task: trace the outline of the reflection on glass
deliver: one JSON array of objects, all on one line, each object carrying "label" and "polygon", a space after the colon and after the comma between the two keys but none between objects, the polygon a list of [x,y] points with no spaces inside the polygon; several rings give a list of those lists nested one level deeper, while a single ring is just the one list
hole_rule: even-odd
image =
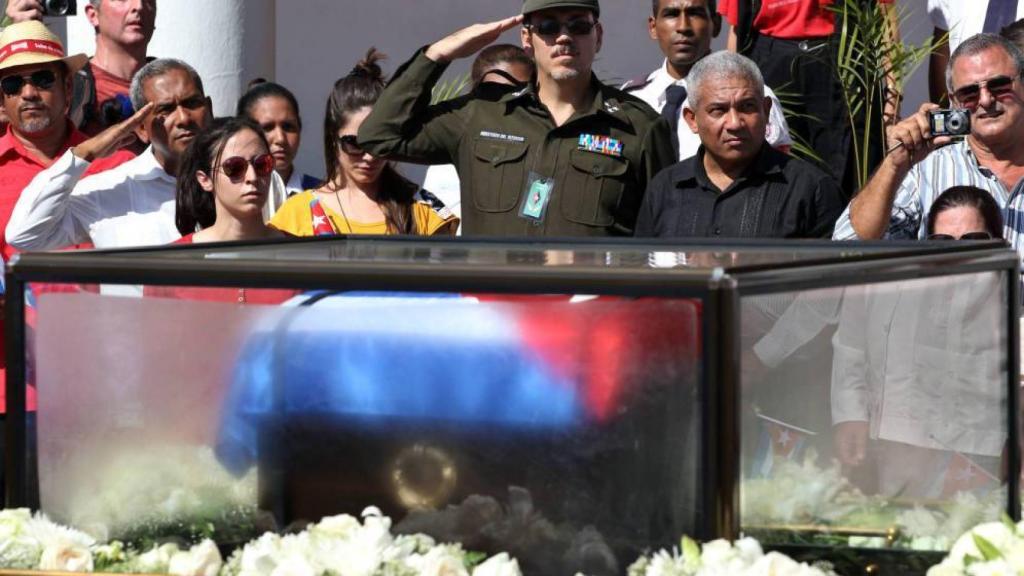
[{"label": "reflection on glass", "polygon": [[988,273],[753,298],[744,303],[743,409],[744,459],[742,499],[744,529],[772,541],[787,543],[816,541],[828,533],[846,538],[849,545],[945,549],[964,531],[977,522],[997,520],[1006,506],[1002,461],[1006,444],[1006,382],[1005,277]]},{"label": "reflection on glass", "polygon": [[700,304],[694,301],[600,297],[358,293],[301,295],[281,305],[236,305],[234,288],[148,290],[146,298],[116,298],[100,294],[48,293],[38,302],[39,470],[42,509],[52,517],[103,537],[128,539],[213,536],[222,544],[237,544],[271,528],[343,512],[356,515],[372,504],[394,519],[396,533],[423,532],[477,551],[513,553],[529,574],[619,575],[649,545],[665,546],[702,525],[697,459],[700,444]]}]

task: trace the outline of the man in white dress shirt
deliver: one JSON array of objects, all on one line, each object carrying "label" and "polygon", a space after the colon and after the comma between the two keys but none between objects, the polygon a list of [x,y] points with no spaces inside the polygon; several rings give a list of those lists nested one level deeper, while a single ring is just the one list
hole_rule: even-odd
[{"label": "man in white dress shirt", "polygon": [[[69,150],[50,167],[40,172],[22,192],[6,231],[7,241],[20,250],[56,249],[89,241],[98,248],[110,248],[165,244],[180,237],[175,225],[175,185],[179,159],[194,136],[212,119],[210,99],[205,95],[200,77],[192,67],[178,60],[160,59],[146,65],[133,78],[131,96],[138,114]],[[141,155],[111,170],[82,178],[91,162],[113,152],[132,131],[149,146]]]},{"label": "man in white dress shirt", "polygon": [[[622,89],[643,100],[666,118],[673,129],[673,143],[680,161],[694,156],[700,144],[699,136],[690,130],[685,122],[680,121],[682,112],[688,101],[686,77],[694,64],[710,53],[712,39],[721,31],[721,18],[716,9],[716,0],[652,0],[652,15],[647,19],[651,39],[657,41],[666,58],[663,65],[646,77],[628,82]],[[781,105],[773,92],[766,85],[764,94],[772,99],[766,138],[771,146],[787,152],[792,143]]]},{"label": "man in white dress shirt", "polygon": [[998,34],[1003,28],[1024,17],[1024,0],[927,0],[927,10],[934,28],[934,40],[939,41],[948,36],[948,42],[940,44],[930,57],[929,70],[929,85],[930,101],[938,103],[947,97],[945,72],[952,52],[966,39],[983,32]]}]

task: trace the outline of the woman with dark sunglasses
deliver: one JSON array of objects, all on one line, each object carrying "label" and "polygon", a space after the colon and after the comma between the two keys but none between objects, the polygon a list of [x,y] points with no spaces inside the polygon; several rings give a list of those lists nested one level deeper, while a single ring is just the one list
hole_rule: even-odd
[{"label": "woman with dark sunglasses", "polygon": [[387,161],[373,156],[360,149],[356,140],[358,128],[372,109],[385,85],[383,74],[378,62],[385,57],[372,48],[349,74],[336,82],[327,103],[323,132],[327,180],[322,186],[293,196],[277,211],[270,223],[278,229],[299,236],[346,234],[454,234],[459,222],[440,201],[400,175]]},{"label": "woman with dark sunglasses", "polygon": [[183,238],[176,243],[190,243],[251,240],[285,236],[285,234],[267,225],[261,212],[267,199],[274,162],[262,130],[250,120],[239,118],[216,119],[210,127],[199,134],[189,146],[181,162],[177,180],[176,225]]},{"label": "woman with dark sunglasses", "polygon": [[930,210],[927,223],[928,239],[933,240],[986,240],[1003,238],[1003,220],[1000,208],[990,193],[977,187],[967,186],[957,186],[948,189],[937,197]]}]

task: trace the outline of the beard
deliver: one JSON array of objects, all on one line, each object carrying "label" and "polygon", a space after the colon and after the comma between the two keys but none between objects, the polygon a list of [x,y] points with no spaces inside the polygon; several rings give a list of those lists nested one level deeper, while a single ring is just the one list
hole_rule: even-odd
[{"label": "beard", "polygon": [[54,121],[46,115],[45,117],[38,117],[19,122],[19,131],[25,134],[34,134],[45,131],[51,127]]},{"label": "beard", "polygon": [[581,73],[577,70],[573,69],[563,69],[552,72],[551,78],[556,81],[563,81],[572,80],[579,77]]}]

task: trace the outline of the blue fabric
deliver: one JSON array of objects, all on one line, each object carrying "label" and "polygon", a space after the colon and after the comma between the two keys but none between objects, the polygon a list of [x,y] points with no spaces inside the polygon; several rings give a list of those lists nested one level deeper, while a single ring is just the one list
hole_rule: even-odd
[{"label": "blue fabric", "polygon": [[[381,306],[378,292],[363,306],[345,303],[344,299],[360,300],[355,294],[328,297],[312,307],[295,309],[295,315],[281,320],[278,325],[253,333],[237,362],[217,453],[226,467],[239,474],[256,462],[258,425],[267,420],[315,415],[348,423],[357,418],[371,425],[375,422],[442,422],[470,428],[525,430],[575,428],[585,416],[575,383],[560,377],[517,335],[515,320],[482,304],[455,305],[442,302],[408,306],[407,294],[403,306]],[[281,407],[274,407],[275,377],[283,395]]]}]

